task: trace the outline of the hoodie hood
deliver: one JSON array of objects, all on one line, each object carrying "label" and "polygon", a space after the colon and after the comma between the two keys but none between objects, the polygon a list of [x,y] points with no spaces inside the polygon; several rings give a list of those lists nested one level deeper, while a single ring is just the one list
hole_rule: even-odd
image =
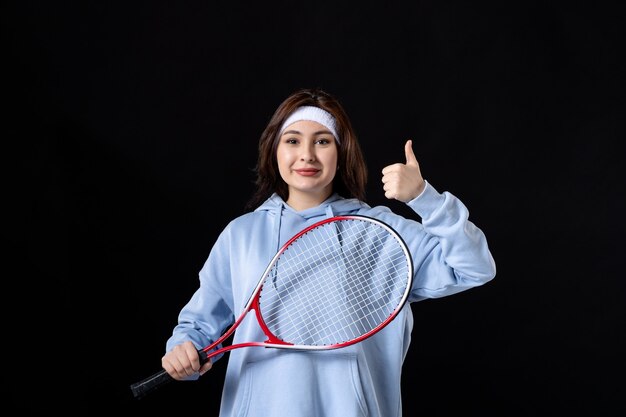
[{"label": "hoodie hood", "polygon": [[281,197],[275,193],[254,211],[256,212],[264,212],[274,221],[273,236],[275,240],[277,250],[289,239],[303,229],[318,221],[335,216],[340,215],[353,214],[363,208],[370,208],[367,204],[357,199],[347,199],[342,197],[335,193],[319,205],[302,211],[297,211],[290,207]]}]

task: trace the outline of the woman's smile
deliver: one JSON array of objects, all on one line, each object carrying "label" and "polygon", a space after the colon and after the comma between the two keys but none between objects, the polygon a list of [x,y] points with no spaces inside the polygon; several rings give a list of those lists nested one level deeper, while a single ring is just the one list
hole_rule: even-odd
[{"label": "woman's smile", "polygon": [[308,177],[318,175],[316,174],[320,171],[319,169],[311,168],[304,168],[300,169],[296,169],[294,170],[297,174]]}]

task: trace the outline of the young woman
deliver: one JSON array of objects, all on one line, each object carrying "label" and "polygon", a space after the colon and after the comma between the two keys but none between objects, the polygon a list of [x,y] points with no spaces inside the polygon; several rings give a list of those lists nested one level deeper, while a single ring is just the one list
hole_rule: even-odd
[{"label": "young woman", "polygon": [[[414,263],[414,280],[407,303],[397,317],[381,331],[359,343],[339,349],[322,351],[297,351],[286,349],[245,348],[230,350],[221,403],[221,417],[241,416],[382,417],[402,416],[401,383],[402,362],[410,345],[413,318],[409,303],[454,294],[486,283],[495,277],[495,264],[482,231],[468,219],[468,210],[458,198],[447,192],[440,193],[423,178],[410,141],[405,144],[406,163],[393,164],[382,170],[382,182],[386,197],[405,202],[422,220],[401,217],[384,206],[371,207],[364,201],[367,170],[360,147],[348,117],[337,99],[318,89],[304,89],[294,93],[280,104],[260,138],[255,192],[250,201],[251,211],[231,221],[219,236],[199,274],[200,286],[181,311],[172,335],[167,342],[162,367],[176,380],[196,379],[212,367],[211,361],[201,365],[197,351],[218,338],[239,315],[271,259],[287,240],[306,227],[325,218],[337,215],[358,214],[380,219],[398,232],[408,245]],[[244,320],[235,333],[233,343],[266,339],[254,320]]]}]

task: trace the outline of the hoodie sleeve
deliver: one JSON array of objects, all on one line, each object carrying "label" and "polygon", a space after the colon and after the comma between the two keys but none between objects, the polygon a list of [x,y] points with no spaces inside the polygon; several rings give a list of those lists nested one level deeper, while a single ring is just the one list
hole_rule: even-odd
[{"label": "hoodie sleeve", "polygon": [[422,219],[421,225],[417,221],[417,230],[409,226],[400,233],[407,237],[414,263],[414,281],[410,301],[416,301],[427,298],[437,298],[457,293],[483,284],[494,278],[496,272],[494,260],[489,250],[485,235],[477,226],[470,221],[468,209],[461,201],[449,192],[440,193],[427,182],[426,187],[420,195],[407,203]]},{"label": "hoodie sleeve", "polygon": [[[227,227],[219,236],[199,274],[200,283],[198,288],[184,307],[180,311],[177,324],[174,328],[171,336],[166,343],[166,351],[170,350],[176,345],[189,340],[199,349],[215,341],[234,320],[230,265],[229,259],[230,247],[229,229]],[[212,359],[216,360],[222,355],[218,355]]]}]

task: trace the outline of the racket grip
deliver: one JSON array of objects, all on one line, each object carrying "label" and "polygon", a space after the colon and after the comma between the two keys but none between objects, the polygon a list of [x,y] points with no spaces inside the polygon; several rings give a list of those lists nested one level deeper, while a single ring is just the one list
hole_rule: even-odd
[{"label": "racket grip", "polygon": [[[138,382],[131,385],[130,388],[135,398],[141,398],[149,393],[165,384],[174,380],[164,368],[162,370]],[[200,359],[200,363],[203,364],[208,361],[208,354],[202,350],[198,350],[198,354]]]},{"label": "racket grip", "polygon": [[174,380],[163,368],[162,370],[138,382],[131,385],[130,387],[134,397],[136,398],[140,398],[144,396],[163,385]]}]

